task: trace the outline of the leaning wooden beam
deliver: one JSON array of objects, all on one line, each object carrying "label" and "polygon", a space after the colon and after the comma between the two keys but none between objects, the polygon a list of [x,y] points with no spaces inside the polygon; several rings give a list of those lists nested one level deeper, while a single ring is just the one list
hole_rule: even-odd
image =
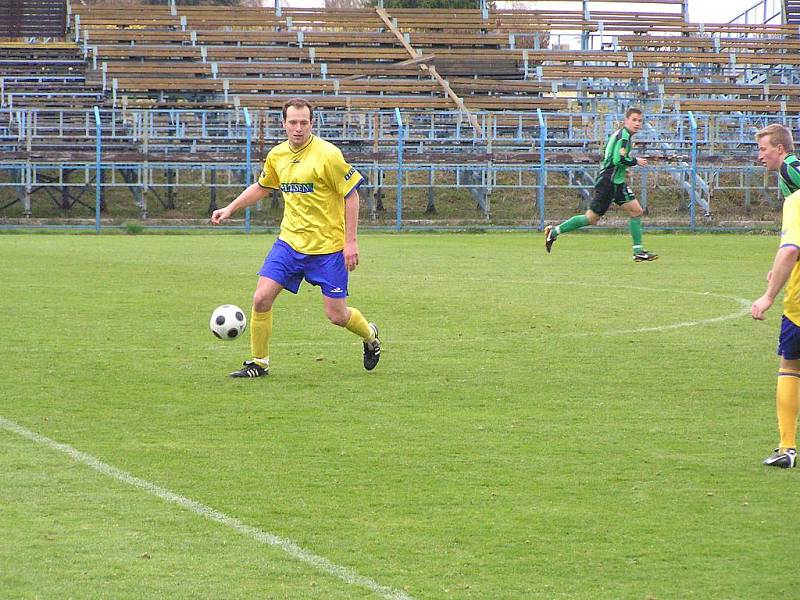
[{"label": "leaning wooden beam", "polygon": [[[424,71],[429,73],[439,84],[447,96],[454,102],[458,109],[464,113],[478,135],[483,138],[483,131],[477,119],[466,106],[461,98],[456,94],[445,80],[439,75],[434,66],[429,66],[424,63],[420,63],[420,68]],[[394,24],[384,9],[380,8],[375,8],[377,13],[389,29],[396,37],[409,54],[412,60],[418,58],[420,55],[405,39],[403,35]]]}]

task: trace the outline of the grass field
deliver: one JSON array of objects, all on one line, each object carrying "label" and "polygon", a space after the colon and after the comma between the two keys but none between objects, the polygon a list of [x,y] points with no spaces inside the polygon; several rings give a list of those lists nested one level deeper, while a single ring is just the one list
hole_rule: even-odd
[{"label": "grass field", "polygon": [[4,319],[0,383],[0,598],[252,598],[329,599],[389,598],[554,599],[767,599],[796,597],[800,584],[795,551],[800,473],[766,469],[759,464],[777,443],[774,396],[779,305],[759,324],[745,315],[750,302],[761,293],[777,242],[774,236],[649,235],[645,243],[663,257],[655,263],[633,264],[626,235],[564,235],[548,257],[538,234],[362,234],[362,263],[351,280],[351,303],[380,325],[385,348],[379,368],[367,374],[360,365],[360,341],[326,322],[317,288],[303,287],[297,297],[285,293],[276,304],[271,375],[259,381],[226,378],[249,353],[246,341],[219,343],[206,328],[211,310],[224,302],[248,307],[257,271],[272,235],[0,235],[0,305]]}]

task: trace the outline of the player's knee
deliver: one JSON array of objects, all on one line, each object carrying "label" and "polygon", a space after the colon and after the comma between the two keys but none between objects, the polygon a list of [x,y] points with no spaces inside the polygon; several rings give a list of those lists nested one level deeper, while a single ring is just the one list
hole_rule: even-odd
[{"label": "player's knee", "polygon": [[348,319],[347,317],[347,313],[340,313],[327,313],[328,319],[331,323],[340,327],[344,327],[347,323]]},{"label": "player's knee", "polygon": [[596,225],[599,220],[599,215],[595,213],[592,211],[588,211],[585,216],[586,216],[587,220],[590,225]]},{"label": "player's knee", "polygon": [[257,312],[264,312],[269,311],[272,307],[272,299],[268,296],[256,292],[253,297],[253,306]]},{"label": "player's knee", "polygon": [[641,206],[637,206],[639,207],[631,207],[629,210],[629,215],[631,218],[635,218],[640,217],[643,215],[643,210]]},{"label": "player's knee", "polygon": [[348,311],[326,310],[326,315],[330,322],[335,325],[342,327],[346,326],[349,319]]}]

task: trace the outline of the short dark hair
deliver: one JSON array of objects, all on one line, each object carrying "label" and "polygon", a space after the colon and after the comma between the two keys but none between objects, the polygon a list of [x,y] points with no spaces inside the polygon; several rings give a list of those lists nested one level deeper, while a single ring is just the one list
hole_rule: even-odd
[{"label": "short dark hair", "polygon": [[625,119],[629,118],[632,114],[636,114],[643,115],[643,110],[637,107],[629,107],[625,113]]},{"label": "short dark hair", "polygon": [[310,102],[302,98],[296,97],[297,98],[292,98],[285,102],[282,108],[282,115],[284,122],[286,119],[288,107],[292,107],[299,108],[307,107],[309,110],[311,120],[313,120],[314,107]]}]

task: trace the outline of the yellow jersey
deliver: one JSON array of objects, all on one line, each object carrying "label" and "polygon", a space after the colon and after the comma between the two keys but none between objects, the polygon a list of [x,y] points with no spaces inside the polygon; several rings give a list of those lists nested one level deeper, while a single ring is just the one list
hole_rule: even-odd
[{"label": "yellow jersey", "polygon": [[[783,206],[782,227],[780,243],[780,247],[793,246],[800,248],[800,191],[797,191],[785,198]],[[800,262],[797,262],[792,270],[786,285],[784,301],[784,314],[796,325],[800,326]]]},{"label": "yellow jersey", "polygon": [[335,145],[312,135],[303,147],[293,150],[288,141],[278,144],[267,155],[258,183],[262,188],[281,189],[285,205],[279,237],[297,251],[306,254],[326,254],[343,250],[345,238],[345,198],[362,183],[363,177],[357,170],[346,162],[341,152]]}]

